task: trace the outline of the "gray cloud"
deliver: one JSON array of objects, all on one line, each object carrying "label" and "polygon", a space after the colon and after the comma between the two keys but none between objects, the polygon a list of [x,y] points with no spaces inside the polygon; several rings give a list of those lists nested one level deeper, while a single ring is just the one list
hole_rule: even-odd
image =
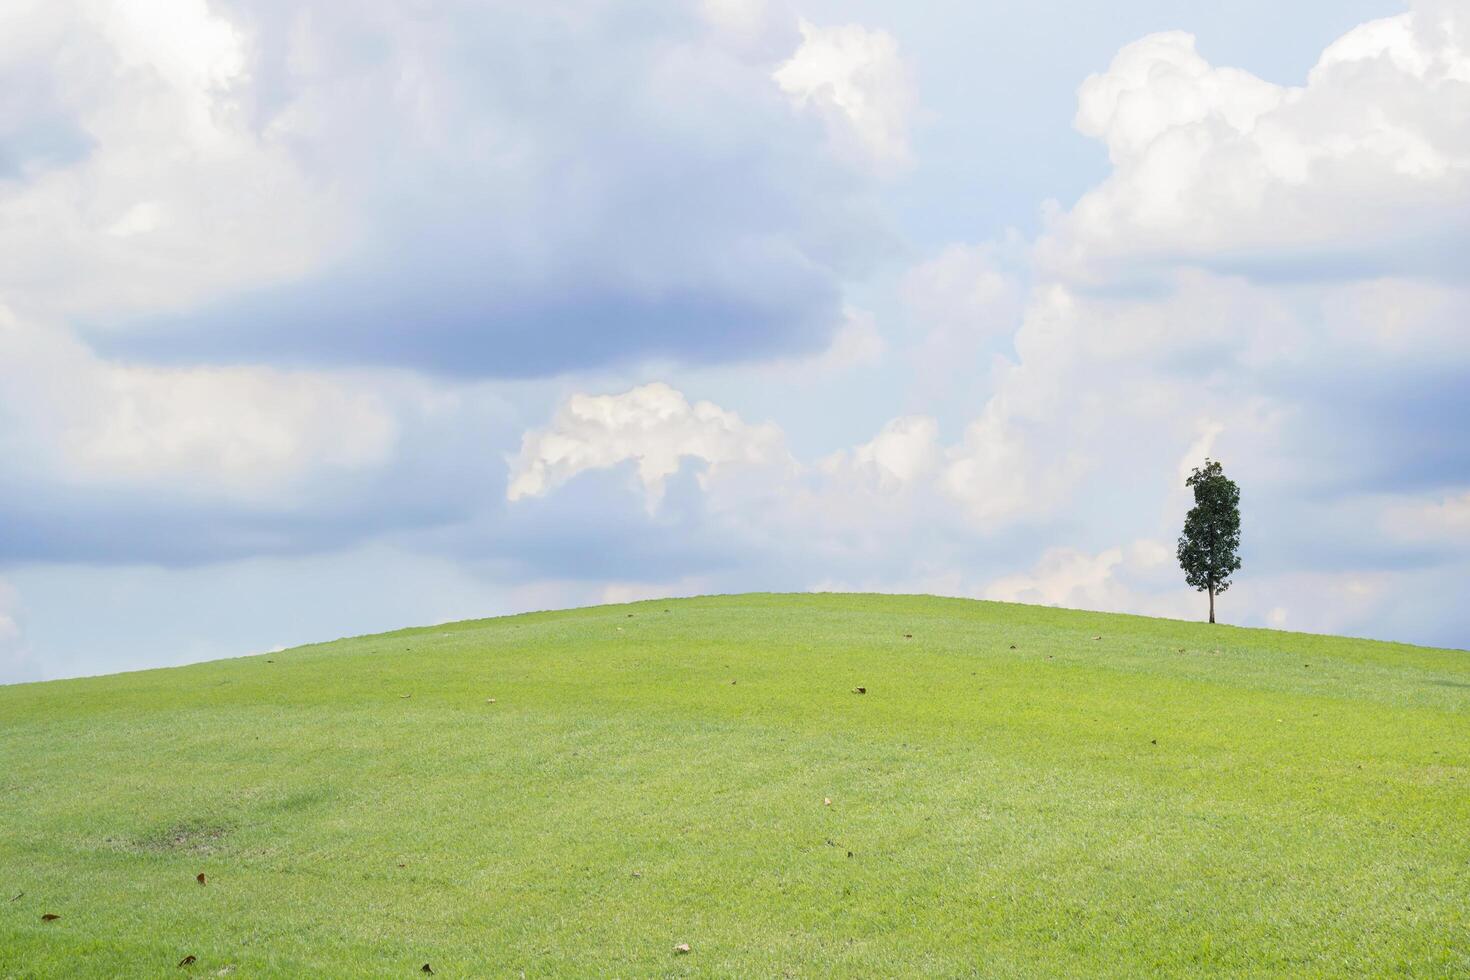
[{"label": "gray cloud", "polygon": [[445,2],[424,5],[242,4],[226,8],[248,37],[249,64],[228,89],[228,102],[261,144],[288,152],[307,183],[342,209],[353,244],[306,275],[157,314],[88,316],[86,333],[101,351],[150,360],[308,364],[389,364],[463,375],[522,377],[659,356],[705,363],[819,349],[841,321],[840,286],[890,247],[875,202],[872,175],[828,144],[825,117],[798,109],[770,75],[798,44],[794,18],[752,40],[679,3],[575,4],[569,9],[505,5],[488,18],[482,5]]}]

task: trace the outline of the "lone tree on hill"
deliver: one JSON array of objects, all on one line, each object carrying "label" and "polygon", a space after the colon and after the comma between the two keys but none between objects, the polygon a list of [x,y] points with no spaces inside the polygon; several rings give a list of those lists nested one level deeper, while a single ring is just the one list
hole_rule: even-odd
[{"label": "lone tree on hill", "polygon": [[1195,504],[1186,517],[1183,532],[1178,542],[1177,556],[1189,586],[1209,593],[1209,623],[1215,623],[1215,596],[1228,590],[1230,575],[1242,566],[1238,555],[1241,523],[1239,509],[1240,492],[1237,484],[1225,476],[1221,463],[1207,458],[1202,468],[1195,468],[1185,484],[1194,491]]}]

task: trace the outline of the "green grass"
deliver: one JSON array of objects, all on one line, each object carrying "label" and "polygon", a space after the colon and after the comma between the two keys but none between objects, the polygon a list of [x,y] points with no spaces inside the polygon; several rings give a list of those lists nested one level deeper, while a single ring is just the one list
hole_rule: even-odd
[{"label": "green grass", "polygon": [[928,597],[749,595],[599,607],[411,630],[190,667],[0,689],[0,976],[416,976],[427,961],[439,976],[867,976],[1470,976],[1470,654],[1402,645]]}]

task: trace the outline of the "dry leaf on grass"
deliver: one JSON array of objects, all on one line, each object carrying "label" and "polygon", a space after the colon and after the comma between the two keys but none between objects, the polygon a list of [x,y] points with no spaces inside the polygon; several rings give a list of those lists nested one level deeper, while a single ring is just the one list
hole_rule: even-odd
[{"label": "dry leaf on grass", "polygon": [[681,943],[674,946],[674,953],[679,955],[691,953],[691,946],[687,943]]},{"label": "dry leaf on grass", "polygon": [[202,872],[197,874],[196,879],[199,885],[205,885],[207,882],[206,874]]},{"label": "dry leaf on grass", "polygon": [[51,913],[45,913],[41,915],[41,920],[44,922],[51,922],[60,918],[59,914]]},{"label": "dry leaf on grass", "polygon": [[179,968],[185,967],[194,964],[197,960],[196,956],[192,954],[185,956],[178,964]]}]

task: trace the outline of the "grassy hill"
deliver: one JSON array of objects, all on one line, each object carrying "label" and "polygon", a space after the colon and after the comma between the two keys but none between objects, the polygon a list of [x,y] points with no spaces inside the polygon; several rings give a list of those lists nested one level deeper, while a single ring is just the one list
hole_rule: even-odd
[{"label": "grassy hill", "polygon": [[1381,643],[960,600],[862,595],[749,595],[599,607],[410,630],[183,668],[0,689],[0,976],[417,976],[427,962],[440,977],[646,975],[830,976],[1470,975],[1470,654]]}]

